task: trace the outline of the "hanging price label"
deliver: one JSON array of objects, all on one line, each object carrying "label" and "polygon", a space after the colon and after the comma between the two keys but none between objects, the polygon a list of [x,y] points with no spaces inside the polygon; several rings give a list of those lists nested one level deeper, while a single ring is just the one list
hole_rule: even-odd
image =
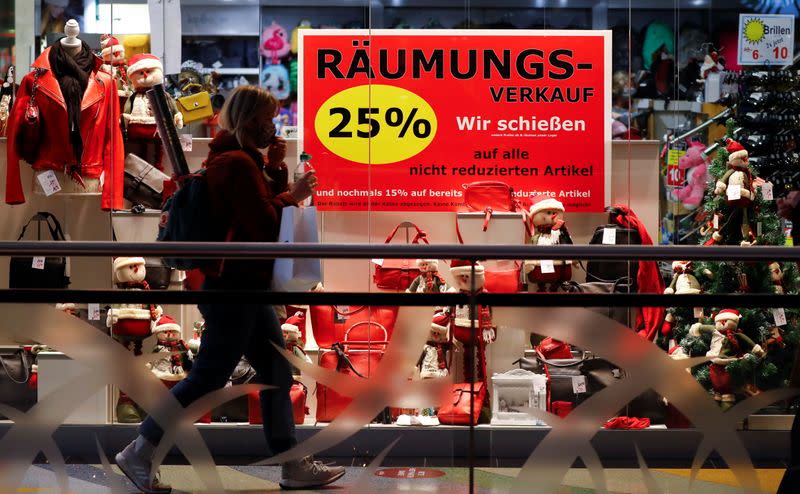
[{"label": "hanging price label", "polygon": [[45,257],[37,256],[33,258],[32,263],[32,267],[33,269],[44,270],[45,266]]},{"label": "hanging price label", "polygon": [[774,200],[773,188],[773,184],[770,182],[766,182],[761,185],[761,191],[763,199],[769,201]]},{"label": "hanging price label", "polygon": [[572,376],[572,382],[573,390],[575,394],[586,393],[587,390],[586,377],[581,375],[582,376]]},{"label": "hanging price label", "polygon": [[715,229],[719,229],[719,216],[718,214],[714,214],[713,219],[713,228]]},{"label": "hanging price label", "polygon": [[774,321],[776,326],[783,326],[787,324],[785,312],[783,308],[776,308],[772,310]]},{"label": "hanging price label", "polygon": [[540,261],[541,272],[544,274],[554,273],[555,272],[554,263],[552,260],[544,260]]},{"label": "hanging price label", "polygon": [[100,320],[100,305],[96,303],[88,303],[88,319],[91,320],[96,320],[94,321]]},{"label": "hanging price label", "polygon": [[612,228],[604,228],[603,233],[602,244],[610,245],[614,245],[616,242],[616,229]]},{"label": "hanging price label", "polygon": [[193,147],[193,140],[192,134],[180,134],[179,139],[183,152],[191,152]]},{"label": "hanging price label", "polygon": [[741,198],[741,194],[742,190],[740,184],[732,184],[728,186],[726,193],[727,193],[727,200],[737,200]]},{"label": "hanging price label", "polygon": [[37,175],[37,179],[41,186],[43,191],[46,196],[50,196],[62,190],[59,182],[53,170],[48,170],[48,171],[41,173]]}]

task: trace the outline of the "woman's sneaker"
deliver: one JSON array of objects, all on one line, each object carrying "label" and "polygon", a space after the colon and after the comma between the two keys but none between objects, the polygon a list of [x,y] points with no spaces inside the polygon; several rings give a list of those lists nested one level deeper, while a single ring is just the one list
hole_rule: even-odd
[{"label": "woman's sneaker", "polygon": [[146,494],[168,494],[172,491],[171,487],[160,482],[157,474],[151,477],[151,471],[152,465],[151,461],[138,453],[135,448],[136,440],[127,446],[124,450],[115,456],[115,460],[118,467],[139,490]]},{"label": "woman's sneaker", "polygon": [[319,487],[332,483],[342,477],[345,473],[344,467],[336,466],[328,466],[321,462],[313,459],[310,455],[300,460],[291,461],[283,464],[280,485],[282,489],[305,489]]}]

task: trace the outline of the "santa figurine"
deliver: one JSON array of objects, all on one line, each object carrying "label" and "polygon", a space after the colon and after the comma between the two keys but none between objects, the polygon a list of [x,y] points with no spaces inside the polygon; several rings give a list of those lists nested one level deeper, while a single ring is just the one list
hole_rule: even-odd
[{"label": "santa figurine", "polygon": [[773,291],[776,294],[784,294],[785,292],[783,284],[783,280],[784,276],[780,263],[776,262],[769,263],[770,276],[772,281]]},{"label": "santa figurine", "polygon": [[[303,330],[306,325],[306,316],[304,311],[297,311],[284,322],[281,326],[286,347],[292,354],[310,364],[312,361],[304,350],[305,345],[305,341],[303,337]],[[300,375],[299,369],[293,368],[293,375]]]},{"label": "santa figurine", "polygon": [[[445,313],[450,319],[449,326],[454,338],[461,342],[465,346],[464,371],[465,382],[487,382],[485,347],[496,339],[496,330],[492,324],[491,308],[483,305],[477,305],[474,313],[470,305],[460,305],[446,309]],[[473,262],[466,260],[452,260],[450,268],[456,286],[448,288],[448,292],[455,292],[470,293],[485,292],[484,284],[485,280],[484,267],[479,262],[474,262],[474,281],[472,276],[473,272]],[[477,347],[478,361],[477,370],[472,361],[473,351],[472,347]]]},{"label": "santa figurine", "polygon": [[449,335],[450,317],[444,312],[440,312],[434,315],[431,325],[429,336],[417,363],[420,373],[421,379],[431,379],[435,378],[446,377],[449,373],[447,358],[447,353],[449,350]]},{"label": "santa figurine", "polygon": [[[123,123],[126,139],[126,152],[135,154],[163,171],[162,159],[163,153],[160,139],[157,132],[157,127],[155,116],[146,93],[154,86],[163,83],[164,79],[162,62],[157,57],[151,54],[139,54],[132,57],[128,62],[127,75],[133,91],[124,104],[123,113]],[[183,127],[183,116],[178,110],[173,98],[167,93],[167,100],[172,113],[175,126],[179,129]]]},{"label": "santa figurine", "polygon": [[103,61],[102,70],[112,76],[117,85],[118,94],[122,102],[131,95],[131,91],[127,75],[127,64],[124,47],[117,38],[105,33],[100,39],[101,53]]},{"label": "santa figurine", "polygon": [[193,333],[192,337],[188,342],[188,346],[193,358],[197,356],[200,348],[202,334],[205,328],[205,324],[204,320],[199,320],[194,322],[193,329]]},{"label": "santa figurine", "polygon": [[[573,244],[563,219],[564,207],[560,201],[548,196],[538,196],[529,211],[531,236],[529,240],[530,244],[542,246],[547,246],[563,244]],[[538,292],[550,291],[555,293],[563,282],[571,280],[572,274],[572,260],[525,260],[523,267],[526,278],[531,285],[536,287]]]},{"label": "santa figurine", "polygon": [[[718,196],[726,195],[726,203],[735,209],[731,219],[738,218],[739,225],[742,237],[741,246],[749,246],[755,244],[755,238],[748,217],[748,210],[755,196],[752,172],[748,164],[749,158],[748,153],[741,144],[729,138],[727,142],[727,150],[729,154],[727,162],[727,169],[724,175],[718,179],[715,185],[714,194]],[[719,243],[724,237],[716,227],[709,244]]]},{"label": "santa figurine", "polygon": [[695,276],[693,263],[690,261],[675,261],[672,263],[673,273],[673,277],[669,286],[664,289],[664,294],[698,294],[702,292],[702,288],[699,282]]},{"label": "santa figurine", "polygon": [[704,82],[711,73],[718,73],[724,71],[725,68],[721,61],[718,51],[711,51],[704,56],[704,61],[700,68],[700,72],[701,78],[699,82]]},{"label": "santa figurine", "polygon": [[444,280],[439,273],[438,268],[438,260],[434,259],[417,259],[416,263],[421,274],[415,278],[406,290],[407,293],[442,293],[447,291],[447,286]]},{"label": "santa figurine", "polygon": [[160,354],[158,359],[147,364],[150,369],[169,389],[186,377],[187,373],[191,368],[190,351],[188,345],[182,340],[181,327],[173,318],[167,315],[162,315],[155,324],[153,331],[157,338],[157,343],[152,352]]},{"label": "santa figurine", "polygon": [[715,325],[705,325],[697,322],[691,326],[689,331],[692,336],[698,337],[705,333],[711,335],[710,349],[705,356],[711,357],[710,377],[715,400],[719,402],[723,410],[729,409],[735,404],[737,388],[733,384],[732,379],[726,368],[728,364],[751,355],[761,358],[766,352],[739,329],[740,313],[734,309],[723,309],[714,316]]}]

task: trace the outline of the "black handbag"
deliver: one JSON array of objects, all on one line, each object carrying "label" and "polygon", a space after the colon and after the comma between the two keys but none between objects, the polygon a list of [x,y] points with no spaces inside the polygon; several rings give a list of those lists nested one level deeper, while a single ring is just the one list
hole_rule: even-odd
[{"label": "black handbag", "polygon": [[[590,282],[580,283],[572,281],[565,282],[562,287],[565,292],[574,293],[590,293],[599,294],[622,293],[631,293],[633,290],[632,284],[628,278],[619,278],[612,282]],[[618,307],[586,307],[588,309],[612,319],[624,325],[630,326],[631,319],[629,307]]]},{"label": "black handbag", "polygon": [[[587,260],[586,265],[586,282],[613,282],[621,278],[626,278],[633,280],[631,289],[632,293],[637,291],[636,283],[639,265],[639,261],[609,261]],[[595,230],[589,244],[594,245],[603,245],[603,240],[606,229],[612,229],[615,233],[615,245],[642,245],[640,233],[636,229],[625,228],[615,224],[599,225]]]},{"label": "black handbag", "polygon": [[161,258],[145,257],[145,265],[146,275],[145,280],[151,289],[165,289],[169,288],[170,283],[172,276],[173,268],[170,267],[164,264]]},{"label": "black handbag", "polygon": [[[227,402],[212,410],[212,421],[219,422],[249,422],[248,405],[248,396],[244,395]],[[242,357],[229,378],[229,384],[234,385],[254,383],[257,374],[247,359]]]},{"label": "black handbag", "polygon": [[151,209],[161,209],[163,201],[162,197],[163,191],[164,183],[170,177],[146,161],[130,152],[125,158],[124,167],[124,184],[123,195],[125,199],[136,205],[141,205]]},{"label": "black handbag", "polygon": [[[68,288],[71,279],[67,275],[67,261],[65,257],[45,257],[43,269],[33,268],[34,257],[11,257],[9,271],[9,288],[26,288],[59,289]],[[18,241],[22,240],[29,225],[33,222],[37,222],[38,240],[41,240],[41,224],[45,222],[50,232],[51,239],[55,241],[66,241],[65,237],[60,224],[54,215],[48,212],[38,212],[26,223],[18,237]]]},{"label": "black handbag", "polygon": [[[33,357],[24,348],[14,348],[0,349],[0,402],[25,413],[37,403],[37,389],[29,385],[32,372]],[[0,419],[7,418],[0,414]]]},{"label": "black handbag", "polygon": [[[573,359],[544,359],[540,354],[538,358],[545,367],[549,376],[550,398],[550,403],[557,401],[563,401],[572,403],[576,406],[595,393],[612,384],[623,377],[622,371],[612,363],[602,358],[590,358],[584,353],[581,357]],[[573,380],[582,375],[586,382],[586,393],[574,393]]]}]

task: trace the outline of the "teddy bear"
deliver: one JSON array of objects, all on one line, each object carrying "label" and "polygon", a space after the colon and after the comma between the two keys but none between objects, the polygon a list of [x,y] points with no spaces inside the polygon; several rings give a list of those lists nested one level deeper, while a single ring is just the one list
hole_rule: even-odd
[{"label": "teddy bear", "polygon": [[[573,243],[563,219],[564,207],[558,199],[543,195],[536,198],[529,211],[531,236],[529,240],[530,244],[542,246],[549,245],[569,244]],[[524,273],[529,283],[536,286],[539,292],[549,291],[556,292],[563,282],[572,280],[572,260],[553,260],[549,261],[535,260],[526,260],[523,265]]]},{"label": "teddy bear", "polygon": [[[122,113],[124,134],[126,138],[125,152],[136,154],[163,172],[163,151],[157,128],[155,115],[146,92],[156,85],[164,82],[163,66],[159,58],[151,54],[144,53],[135,55],[128,61],[127,76],[133,91],[125,102]],[[179,112],[172,96],[166,94],[168,105],[172,114],[175,127],[179,129],[183,127],[183,115]]]},{"label": "teddy bear", "polygon": [[705,147],[702,143],[696,142],[692,142],[685,155],[680,158],[678,164],[678,168],[685,171],[687,185],[674,190],[672,194],[676,200],[680,202],[686,209],[691,210],[697,209],[700,205],[703,199],[708,180],[708,170],[709,162],[707,157],[703,153]]}]

